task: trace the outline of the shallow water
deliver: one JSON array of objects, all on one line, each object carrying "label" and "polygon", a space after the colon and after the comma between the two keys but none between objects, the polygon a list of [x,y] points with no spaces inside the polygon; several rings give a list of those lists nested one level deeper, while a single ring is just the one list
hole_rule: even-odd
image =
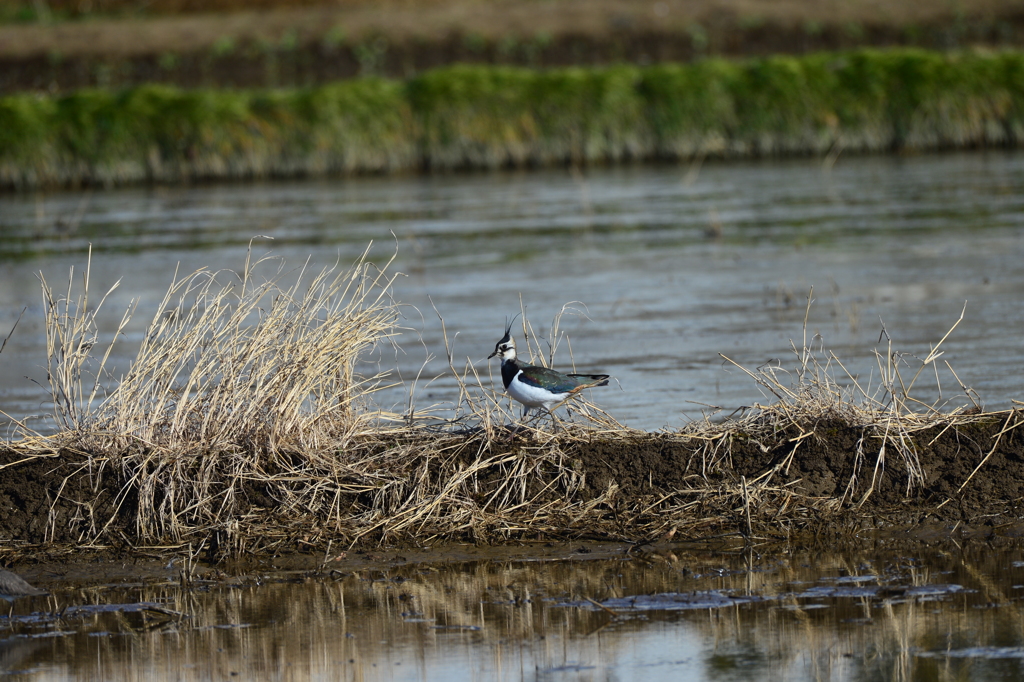
[{"label": "shallow water", "polygon": [[[113,360],[125,368],[175,269],[241,268],[250,239],[296,266],[311,258],[314,267],[353,262],[373,239],[373,258],[383,263],[398,245],[396,298],[406,305],[402,351],[379,355],[378,361],[411,383],[428,353],[444,358],[441,326],[432,306],[443,316],[458,359],[470,357],[489,382],[485,359],[522,298],[538,332],[569,301],[583,301],[590,316],[563,319],[578,371],[610,372],[618,381],[591,396],[614,417],[637,428],[678,427],[708,404],[730,410],[766,398],[748,376],[722,362],[720,352],[751,368],[776,360],[791,368],[790,339],[802,343],[805,297],[814,286],[807,336],[835,352],[865,386],[879,381],[874,354],[883,322],[910,375],[968,305],[964,321],[943,345],[943,357],[992,409],[1021,397],[1024,266],[1024,155],[989,153],[900,158],[843,158],[829,170],[816,160],[594,169],[582,175],[555,171],[0,196],[0,335],[28,308],[0,356],[0,410],[18,419],[47,413],[43,341],[37,271],[59,288],[73,265],[80,273],[91,242],[93,293],[122,280],[99,322],[108,336],[133,297],[140,308]],[[627,559],[620,548],[575,545],[547,550],[545,562],[510,553],[413,564],[391,559],[372,566],[331,563],[336,571],[312,577],[271,566],[180,586],[177,567],[103,580],[74,579],[53,566],[28,577],[55,594],[16,604],[13,620],[0,620],[0,669],[27,679],[296,679],[793,679],[875,680],[1014,679],[1024,675],[1023,553],[1020,547],[949,546],[904,550],[706,553],[679,548]],[[417,388],[417,404],[450,403],[458,395],[451,377]],[[947,366],[938,362],[943,400],[967,402]],[[406,402],[405,387],[377,395],[382,407]],[[569,364],[568,344],[562,344],[555,365]],[[445,363],[434,359],[423,374],[443,373]]]},{"label": "shallow water", "polygon": [[19,602],[12,620],[0,619],[0,670],[33,680],[151,679],[388,680],[453,679],[544,680],[691,679],[883,680],[1018,679],[1024,674],[1024,563],[1020,546],[1011,545],[996,553],[984,542],[934,547],[803,552],[740,550],[716,553],[678,548],[628,555],[623,546],[575,545],[543,552],[548,558],[464,558],[440,563],[408,564],[392,552],[369,568],[334,562],[339,568],[319,575],[277,572],[270,566],[238,575],[199,580],[183,589],[173,568],[151,574],[146,583],[69,584],[44,571],[35,581],[53,592],[51,597]]},{"label": "shallow water", "polygon": [[[429,353],[424,378],[447,371],[439,313],[443,316],[459,368],[470,358],[487,381],[499,382],[485,359],[522,300],[538,333],[546,334],[553,316],[570,301],[590,315],[562,318],[571,345],[560,345],[555,366],[615,375],[611,386],[591,392],[593,400],[626,425],[641,428],[679,427],[710,405],[730,410],[766,398],[750,378],[721,359],[723,353],[751,370],[768,362],[795,369],[790,343],[802,344],[805,300],[812,286],[815,300],[808,317],[808,342],[834,352],[868,390],[879,385],[875,348],[887,353],[883,324],[910,377],[967,306],[964,320],[942,347],[946,354],[917,382],[923,399],[969,404],[946,361],[989,408],[1007,407],[1021,392],[1024,260],[1024,155],[992,152],[912,157],[841,158],[830,170],[816,160],[591,169],[582,174],[558,170],[531,172],[15,195],[0,196],[0,330],[5,336],[24,307],[28,310],[0,357],[0,409],[17,418],[47,413],[46,393],[29,379],[45,381],[39,270],[55,288],[65,287],[70,266],[83,270],[89,243],[93,247],[92,288],[94,295],[121,280],[101,319],[106,341],[132,297],[140,300],[135,319],[114,357],[116,367],[126,367],[178,263],[182,271],[242,267],[248,242],[257,234],[274,238],[254,242],[257,252],[270,250],[297,268],[309,257],[315,268],[354,261],[373,239],[373,259],[383,262],[398,248],[396,298],[406,306],[401,351],[386,350],[377,359],[384,369],[396,369],[405,386],[377,395],[381,407],[405,406],[412,383]],[[416,405],[449,404],[458,397],[453,378],[416,386]]]}]

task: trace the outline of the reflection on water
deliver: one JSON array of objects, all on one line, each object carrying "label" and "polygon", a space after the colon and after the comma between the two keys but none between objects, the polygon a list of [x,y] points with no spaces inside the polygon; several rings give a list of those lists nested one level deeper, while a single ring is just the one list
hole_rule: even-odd
[{"label": "reflection on water", "polygon": [[[1024,673],[1024,617],[1019,594],[1024,585],[1019,546],[999,552],[969,544],[961,550],[951,543],[946,550],[862,551],[847,553],[701,553],[679,550],[627,557],[623,548],[567,548],[561,560],[480,560],[334,572],[314,577],[270,572],[206,581],[185,590],[172,579],[147,585],[52,589],[49,610],[75,605],[57,618],[19,606],[12,621],[0,621],[0,660],[7,672],[26,672],[26,679],[254,679],[393,680],[443,679],[560,680],[650,679],[734,680],[747,679],[840,680],[1019,679]],[[142,601],[162,605],[163,614],[133,606]],[[606,556],[583,561],[582,549]]]},{"label": "reflection on water", "polygon": [[[399,352],[385,351],[378,360],[411,384],[429,354],[425,377],[447,371],[441,325],[433,306],[447,323],[459,367],[468,356],[487,377],[484,360],[522,299],[539,333],[565,303],[581,300],[590,316],[562,320],[572,342],[559,350],[558,365],[576,362],[578,371],[609,372],[617,381],[592,396],[615,417],[636,428],[677,427],[708,404],[731,408],[764,399],[750,380],[721,361],[720,352],[751,368],[777,359],[792,368],[790,339],[801,339],[805,297],[815,288],[807,338],[834,350],[864,385],[877,385],[878,371],[873,355],[883,323],[911,371],[955,321],[967,301],[966,319],[946,343],[939,369],[943,397],[967,403],[945,362],[994,409],[1021,397],[1019,368],[1024,365],[1020,295],[1024,284],[1024,156],[1014,153],[982,153],[897,158],[843,158],[829,171],[816,160],[706,164],[695,175],[678,166],[594,168],[582,175],[559,171],[438,176],[0,196],[0,333],[6,334],[25,305],[29,309],[0,359],[0,409],[18,418],[46,412],[45,395],[31,380],[44,380],[38,270],[54,285],[65,281],[70,266],[84,267],[87,245],[93,244],[93,291],[123,282],[108,302],[104,330],[110,335],[133,296],[142,301],[115,364],[126,365],[179,261],[183,270],[241,268],[249,241],[258,234],[257,250],[271,249],[297,268],[311,256],[314,268],[353,260],[375,239],[374,257],[384,261],[398,244],[397,268],[406,274],[395,287],[409,327]],[[456,400],[456,385],[448,377],[418,390],[419,406]],[[377,396],[383,406],[405,405],[407,387]]]}]

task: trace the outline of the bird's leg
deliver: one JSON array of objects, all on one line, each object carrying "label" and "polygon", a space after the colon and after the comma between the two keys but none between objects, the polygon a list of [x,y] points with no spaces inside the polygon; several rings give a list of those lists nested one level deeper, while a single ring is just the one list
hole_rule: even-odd
[{"label": "bird's leg", "polygon": [[522,416],[520,422],[515,425],[512,430],[509,440],[510,442],[514,440],[515,436],[518,432],[526,418],[531,408],[524,405]]}]

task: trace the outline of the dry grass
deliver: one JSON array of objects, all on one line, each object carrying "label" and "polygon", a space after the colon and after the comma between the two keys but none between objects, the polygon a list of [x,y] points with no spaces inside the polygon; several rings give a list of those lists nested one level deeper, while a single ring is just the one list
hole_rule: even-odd
[{"label": "dry grass", "polygon": [[[871,430],[877,450],[869,484],[856,503],[862,505],[874,491],[878,477],[888,464],[904,469],[908,495],[926,482],[916,447],[915,431],[976,419],[981,407],[973,390],[957,381],[972,406],[949,409],[946,403],[925,403],[912,395],[912,390],[925,371],[932,368],[941,400],[941,385],[936,363],[943,353],[939,349],[963,319],[963,312],[946,334],[922,360],[893,350],[891,338],[882,329],[889,346],[885,354],[875,351],[879,382],[874,390],[861,384],[846,368],[838,357],[820,347],[816,350],[808,342],[805,316],[803,345],[791,347],[797,360],[794,382],[789,380],[789,371],[774,365],[766,365],[754,371],[741,367],[726,356],[721,356],[745,372],[774,400],[765,405],[756,404],[752,412],[744,418],[710,426],[711,433],[721,432],[722,426],[752,432],[764,432],[764,426],[775,432],[791,427],[799,431],[793,450],[777,469],[788,465],[801,441],[814,434],[807,426],[823,422],[834,422]],[[863,471],[868,443],[862,440],[857,449],[854,470],[843,496],[835,502],[840,505],[850,501],[850,496],[867,472]],[[912,358],[920,363],[910,378],[904,376]],[[809,293],[807,303],[808,314],[812,300]],[[763,477],[770,482],[773,471]],[[957,377],[947,362],[949,372]]]},{"label": "dry grass", "polygon": [[[897,351],[883,328],[882,337],[888,341],[885,353],[875,351],[879,380],[874,388],[862,385],[837,356],[807,340],[805,319],[803,345],[791,344],[796,366],[790,370],[774,363],[751,370],[722,355],[724,359],[747,374],[769,399],[719,421],[708,418],[685,426],[677,435],[697,444],[691,462],[698,471],[691,486],[666,494],[656,505],[659,516],[636,513],[635,519],[648,518],[647,539],[698,538],[712,530],[753,538],[763,534],[778,537],[814,520],[843,518],[836,513],[865,511],[874,520],[892,513],[892,524],[908,523],[892,507],[937,511],[960,494],[998,448],[1001,439],[1024,422],[1016,409],[997,413],[984,413],[975,391],[962,383],[949,363],[942,363],[960,390],[955,398],[943,397],[938,361],[944,353],[939,349],[963,320],[963,312],[943,338],[922,358]],[[1001,426],[984,446],[987,453],[951,496],[922,505],[920,496],[927,482],[921,453],[947,435],[957,440],[960,427],[1001,422]],[[805,448],[815,446],[836,447],[828,433],[845,429],[859,434],[854,451],[838,453],[850,472],[841,489],[826,495],[809,493],[789,469],[797,470]],[[741,474],[736,447],[742,444],[770,454],[769,463],[749,478]],[[902,482],[902,501],[893,502],[891,490],[886,502],[870,507],[885,478]],[[936,382],[930,393],[939,397],[926,403],[911,393],[929,375]],[[930,461],[932,472],[949,462]],[[1013,500],[991,500],[996,505],[1011,504]]]},{"label": "dry grass", "polygon": [[[132,543],[223,552],[317,550],[370,542],[430,542],[460,538],[486,542],[580,536],[637,541],[787,533],[812,519],[865,505],[887,474],[904,480],[908,498],[924,486],[920,432],[957,427],[991,415],[912,398],[915,383],[936,368],[945,336],[907,377],[911,359],[891,349],[877,355],[881,382],[873,389],[859,384],[833,354],[811,348],[805,334],[793,372],[772,366],[746,371],[771,400],[725,420],[703,419],[672,433],[649,434],[628,429],[584,399],[570,404],[570,419],[529,421],[512,435],[518,411],[501,391],[500,377],[483,376],[470,360],[458,368],[446,329],[446,359],[460,386],[455,410],[416,409],[414,385],[406,414],[383,414],[368,400],[387,375],[358,376],[359,358],[401,331],[387,266],[375,268],[364,256],[350,269],[286,272],[279,262],[271,277],[261,277],[272,261],[247,257],[241,272],[202,270],[173,280],[129,370],[116,380],[107,367],[113,341],[99,345],[96,318],[107,297],[92,305],[86,269],[83,294],[56,294],[44,280],[51,387],[58,434],[45,437],[27,432],[7,446],[18,465],[39,457],[62,457],[80,464],[61,486],[51,512],[50,538],[66,535],[56,524],[58,505],[71,503],[80,509],[72,521],[80,544]],[[795,458],[830,423],[853,427],[861,432],[843,493],[814,496],[786,477]],[[555,317],[546,347],[524,314],[525,354],[548,364],[565,337],[558,329],[563,314],[584,314],[571,303]],[[633,454],[643,448],[667,459],[673,479],[656,479]],[[754,448],[767,465],[746,474],[733,457],[739,444]],[[88,481],[94,497],[70,499],[66,483],[76,476]],[[1019,424],[1011,411],[998,437]],[[134,307],[122,314],[118,334],[126,327]],[[596,473],[605,465],[619,468],[603,479]]]},{"label": "dry grass", "polygon": [[108,360],[135,307],[125,312],[112,340],[99,352],[96,318],[111,291],[92,304],[87,267],[80,295],[75,296],[71,283],[62,297],[43,280],[50,387],[58,433],[52,437],[28,436],[20,444],[45,450],[72,448],[89,456],[82,473],[100,479],[105,469],[112,468],[121,487],[117,505],[135,508],[134,531],[138,537],[180,539],[208,525],[233,524],[245,487],[273,487],[273,499],[310,512],[324,512],[317,481],[338,475],[348,464],[342,454],[351,442],[374,432],[381,415],[358,405],[386,379],[383,374],[363,378],[354,372],[360,355],[396,334],[397,307],[390,297],[391,276],[363,258],[350,269],[330,268],[310,276],[305,267],[286,274],[282,262],[268,279],[261,272],[274,264],[270,258],[251,261],[251,249],[240,272],[202,270],[173,280],[128,371],[116,379],[109,374]]},{"label": "dry grass", "polygon": [[290,447],[319,447],[316,439],[361,427],[353,400],[372,391],[383,377],[359,378],[353,373],[356,360],[365,349],[391,337],[398,315],[390,294],[390,279],[362,258],[351,270],[325,269],[305,283],[306,267],[294,274],[294,284],[282,288],[283,262],[270,279],[257,279],[257,270],[276,260],[268,257],[252,262],[250,249],[241,272],[200,270],[184,277],[175,276],[143,338],[140,350],[127,373],[115,379],[106,366],[114,347],[131,320],[137,300],[123,314],[116,331],[97,359],[95,352],[99,339],[96,318],[108,296],[121,284],[117,283],[92,306],[89,267],[84,272],[81,295],[75,297],[73,270],[65,296],[60,296],[41,278],[45,308],[49,383],[58,428],[111,449],[122,449],[129,441],[142,442],[156,448],[188,451],[200,446],[209,450],[239,447],[258,452]]}]

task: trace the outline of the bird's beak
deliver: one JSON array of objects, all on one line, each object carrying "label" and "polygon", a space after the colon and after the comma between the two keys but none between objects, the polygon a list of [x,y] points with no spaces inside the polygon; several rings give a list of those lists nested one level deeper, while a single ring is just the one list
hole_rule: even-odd
[{"label": "bird's beak", "polygon": [[487,357],[488,360],[494,357],[498,354],[498,351],[496,350],[489,355]]}]

